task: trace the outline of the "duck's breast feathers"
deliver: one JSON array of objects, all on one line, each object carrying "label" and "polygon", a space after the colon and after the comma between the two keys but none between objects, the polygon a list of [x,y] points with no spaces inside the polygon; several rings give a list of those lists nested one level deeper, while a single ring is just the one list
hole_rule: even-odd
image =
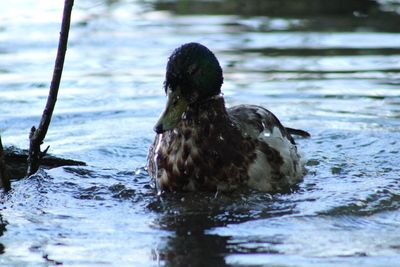
[{"label": "duck's breast feathers", "polygon": [[238,127],[244,137],[248,137],[258,139],[261,133],[265,135],[271,135],[274,130],[278,130],[282,136],[287,139],[293,144],[295,144],[292,137],[283,126],[277,117],[273,113],[262,107],[254,105],[240,105],[229,108],[227,111],[231,119]]}]

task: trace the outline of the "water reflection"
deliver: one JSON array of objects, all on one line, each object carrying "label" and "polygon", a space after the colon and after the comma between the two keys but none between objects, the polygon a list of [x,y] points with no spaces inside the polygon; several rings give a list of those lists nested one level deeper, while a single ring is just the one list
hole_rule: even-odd
[{"label": "water reflection", "polygon": [[[150,210],[157,212],[159,216],[154,223],[155,227],[172,233],[164,239],[163,245],[154,251],[154,260],[158,260],[167,266],[225,266],[227,254],[244,253],[257,253],[262,252],[249,248],[245,251],[239,246],[232,243],[230,237],[217,234],[210,232],[215,228],[238,224],[257,219],[278,217],[292,214],[297,211],[294,204],[280,199],[281,195],[273,196],[254,191],[245,190],[241,192],[236,192],[227,194],[193,193],[183,193],[165,194],[156,201],[149,204]],[[267,253],[278,253],[272,250]]]},{"label": "water reflection", "polygon": [[158,249],[157,253],[160,261],[167,266],[224,266],[225,260],[225,256],[229,251],[229,247],[228,243],[229,237],[223,237],[215,235],[204,233],[217,223],[211,217],[217,214],[209,214],[209,216],[195,211],[192,214],[188,213],[164,216],[158,220],[161,229],[171,231],[171,236],[166,239],[163,246]]},{"label": "water reflection", "polygon": [[165,1],[156,1],[156,8],[171,10],[180,14],[229,14],[252,15],[258,15],[292,17],[316,15],[353,15],[355,11],[366,13],[376,10],[379,6],[377,2],[373,0],[340,0],[328,3],[322,0],[304,0],[294,2],[290,0],[271,0],[267,1],[253,0],[233,0],[211,1],[189,1],[185,0]]},{"label": "water reflection", "polygon": [[159,198],[156,202],[150,203],[149,208],[155,211],[160,215],[153,224],[158,228],[169,231],[171,235],[167,237],[163,245],[157,249],[155,253],[157,256],[157,260],[161,261],[165,266],[224,266],[224,256],[227,252],[227,238],[214,235],[207,235],[205,231],[216,225],[222,225],[221,222],[215,220],[215,216],[219,215],[222,211],[214,204],[217,200],[212,196],[207,194],[195,193],[193,194],[183,194],[165,195]]},{"label": "water reflection", "polygon": [[[196,14],[219,15],[238,15],[246,17],[262,16],[266,18],[262,24],[257,27],[257,30],[276,30],[307,31],[328,31],[367,30],[394,32],[398,32],[398,26],[400,22],[399,14],[373,0],[341,0],[337,1],[309,0],[294,1],[290,0],[271,0],[267,1],[253,0],[194,1],[179,0],[177,1],[155,1],[154,9],[161,10],[168,10],[180,15],[192,15]],[[267,19],[267,17],[274,18],[285,18],[276,24],[277,27],[270,27],[270,23],[275,21]],[[255,30],[250,25],[242,24],[237,24],[248,30]],[[288,20],[293,18],[300,19],[292,23],[286,24]],[[282,23],[288,27],[279,27]]]}]

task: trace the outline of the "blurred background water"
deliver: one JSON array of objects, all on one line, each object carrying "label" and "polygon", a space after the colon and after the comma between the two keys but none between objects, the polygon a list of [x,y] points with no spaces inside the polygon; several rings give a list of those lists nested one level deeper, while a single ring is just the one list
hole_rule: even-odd
[{"label": "blurred background water", "polygon": [[[74,6],[69,45],[56,109],[45,143],[51,146],[50,152],[58,156],[85,161],[88,167],[68,167],[42,171],[28,179],[13,181],[11,193],[1,196],[0,266],[50,266],[62,263],[67,266],[399,266],[400,257],[400,2],[393,0],[341,0],[333,1],[311,0],[217,0],[213,1],[99,0],[77,0]],[[150,179],[145,170],[147,150],[154,136],[152,127],[164,106],[165,97],[162,88],[167,58],[174,48],[191,41],[201,42],[215,52],[224,70],[223,91],[228,105],[247,103],[262,105],[276,114],[285,125],[309,130],[313,138],[297,140],[308,161],[308,173],[296,193],[271,195],[247,190],[230,194],[168,194],[159,199],[150,185]],[[28,133],[31,126],[38,123],[47,96],[58,40],[63,1],[16,0],[0,2],[0,133],[6,146],[28,147]]]}]

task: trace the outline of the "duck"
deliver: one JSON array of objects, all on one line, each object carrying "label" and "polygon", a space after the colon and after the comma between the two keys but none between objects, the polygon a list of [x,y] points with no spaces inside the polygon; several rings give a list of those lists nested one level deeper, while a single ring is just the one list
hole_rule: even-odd
[{"label": "duck", "polygon": [[272,193],[289,189],[302,181],[306,172],[304,160],[292,135],[310,137],[309,133],[303,130],[285,127],[273,113],[263,107],[256,105],[240,105],[227,108],[221,89],[223,82],[223,72],[218,60],[212,51],[202,44],[193,42],[184,44],[174,50],[167,63],[164,85],[164,89],[167,99],[165,108],[154,127],[155,137],[149,148],[147,159],[148,172],[160,194],[166,191],[205,191],[224,192],[247,188]]}]

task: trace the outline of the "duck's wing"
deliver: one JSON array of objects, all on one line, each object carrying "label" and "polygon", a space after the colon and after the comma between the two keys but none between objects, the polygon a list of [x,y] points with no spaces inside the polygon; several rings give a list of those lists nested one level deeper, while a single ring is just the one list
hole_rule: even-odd
[{"label": "duck's wing", "polygon": [[307,132],[302,130],[284,127],[279,120],[273,113],[262,107],[254,105],[239,105],[230,108],[227,110],[231,120],[236,124],[242,133],[243,136],[247,136],[253,138],[258,138],[262,132],[266,135],[272,134],[274,129],[278,129],[283,137],[286,137],[292,144],[296,144],[291,134],[295,135],[299,135],[304,137],[308,137],[311,135]]},{"label": "duck's wing", "polygon": [[279,120],[273,113],[262,107],[254,105],[240,105],[229,108],[227,111],[231,119],[237,126],[242,133],[243,136],[254,138],[258,138],[261,133],[265,131],[265,134],[272,133],[274,128],[277,128],[281,133],[281,135],[287,138],[292,142],[293,140],[291,136],[287,131],[285,127],[281,124]]},{"label": "duck's wing", "polygon": [[273,113],[260,106],[248,105],[241,105],[228,109],[228,114],[233,124],[237,127],[244,137],[250,138],[257,144],[255,150],[256,158],[248,168],[248,173],[249,177],[248,184],[250,187],[260,189],[266,191],[274,191],[283,189],[302,180],[305,172],[304,166],[304,162],[291,135],[292,134],[307,136],[310,135],[305,131],[284,127]]}]

